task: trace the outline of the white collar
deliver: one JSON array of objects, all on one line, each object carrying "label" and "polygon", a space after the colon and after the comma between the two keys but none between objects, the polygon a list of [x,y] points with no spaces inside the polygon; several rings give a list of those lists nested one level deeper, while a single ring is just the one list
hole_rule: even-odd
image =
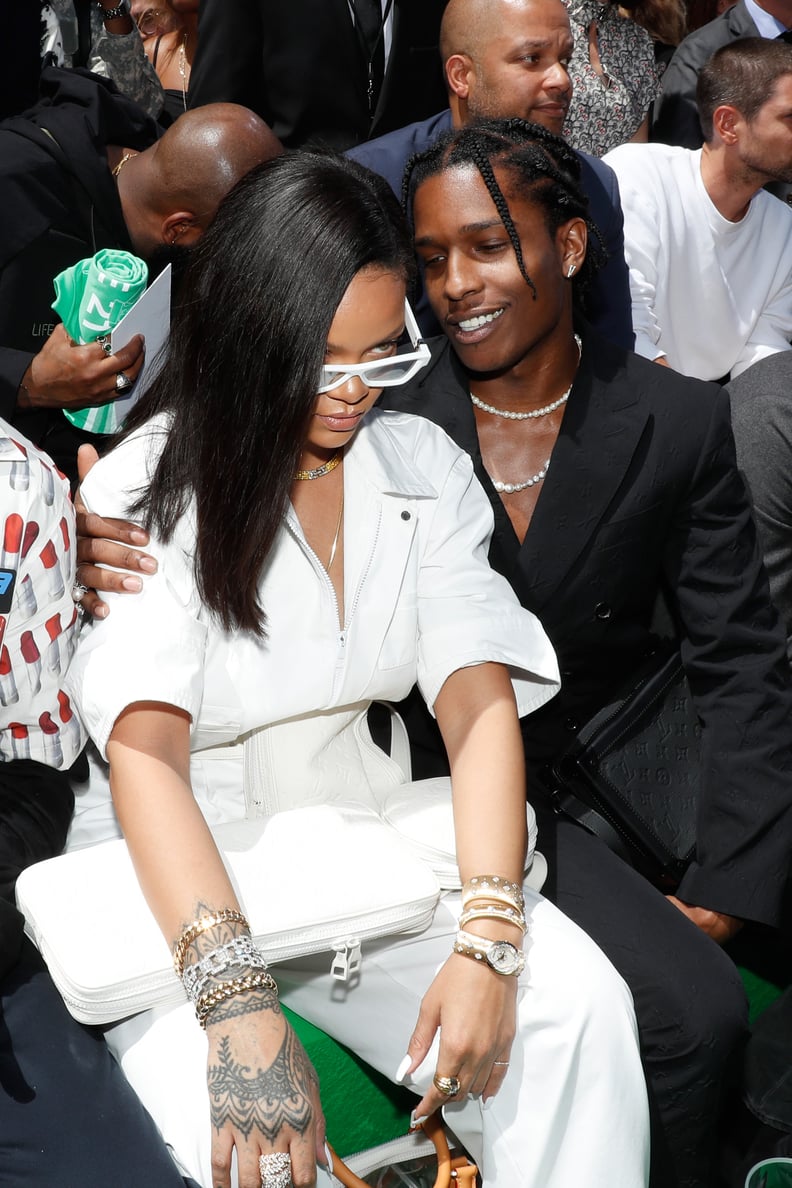
[{"label": "white collar", "polygon": [[377,409],[372,409],[347,450],[347,463],[363,471],[373,486],[383,494],[414,498],[436,499],[439,493],[423,472],[418,469],[403,447],[399,434],[393,431],[398,425],[414,418],[406,414]]},{"label": "white collar", "polygon": [[744,0],[746,9],[761,36],[768,39],[774,39],[781,33],[786,32],[786,26],[760,6],[755,0]]}]

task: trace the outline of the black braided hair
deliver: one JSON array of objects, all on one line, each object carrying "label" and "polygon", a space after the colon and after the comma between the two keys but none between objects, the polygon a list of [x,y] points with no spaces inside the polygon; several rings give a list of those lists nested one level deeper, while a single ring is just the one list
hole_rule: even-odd
[{"label": "black braided hair", "polygon": [[543,127],[517,118],[501,120],[478,120],[462,128],[445,133],[425,152],[413,155],[407,163],[402,184],[402,205],[411,221],[412,194],[424,180],[457,166],[472,165],[479,171],[510,239],[521,274],[536,298],[536,288],[525,268],[520,241],[508,204],[495,175],[495,168],[507,170],[514,176],[526,198],[541,207],[551,236],[571,218],[583,218],[588,229],[588,247],[584,264],[573,280],[581,297],[588,288],[595,273],[607,259],[602,236],[589,214],[588,199],[580,184],[581,169],[579,157],[566,141]]}]

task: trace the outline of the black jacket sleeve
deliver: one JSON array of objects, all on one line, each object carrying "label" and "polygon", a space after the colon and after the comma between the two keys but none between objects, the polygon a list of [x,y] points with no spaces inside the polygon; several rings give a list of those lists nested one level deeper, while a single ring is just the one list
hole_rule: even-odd
[{"label": "black jacket sleeve", "polygon": [[737,467],[726,393],[718,394],[700,460],[685,498],[680,500],[664,553],[665,577],[676,602],[681,628],[681,652],[702,726],[702,767],[697,854],[677,893],[686,902],[766,924],[778,924],[792,853],[792,703],[783,629],[771,603],[749,499]]}]

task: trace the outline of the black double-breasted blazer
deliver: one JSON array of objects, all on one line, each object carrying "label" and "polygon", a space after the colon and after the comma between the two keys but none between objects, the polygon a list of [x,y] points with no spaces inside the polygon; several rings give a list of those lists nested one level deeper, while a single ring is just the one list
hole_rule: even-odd
[{"label": "black double-breasted blazer", "polygon": [[701,791],[697,854],[678,892],[688,902],[748,919],[774,924],[779,919],[792,850],[792,702],[783,628],[772,606],[748,498],[735,459],[727,396],[716,386],[680,376],[584,332],[581,362],[530,526],[521,544],[482,464],[466,376],[446,339],[435,342],[431,364],[405,387],[387,392],[387,406],[429,417],[469,453],[492,506],[495,523],[489,560],[509,580],[523,605],[538,615],[557,651],[563,681],[560,695],[523,722],[531,801],[543,806],[542,767],[564,750],[579,727],[608,701],[608,693],[625,681],[651,647],[653,617],[660,591],[667,595],[701,724],[705,774]]}]

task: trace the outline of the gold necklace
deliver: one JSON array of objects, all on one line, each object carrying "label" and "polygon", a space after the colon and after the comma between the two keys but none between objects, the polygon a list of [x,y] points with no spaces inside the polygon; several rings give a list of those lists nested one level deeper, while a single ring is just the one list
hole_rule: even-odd
[{"label": "gold necklace", "polygon": [[340,465],[344,453],[339,449],[325,464],[313,469],[298,469],[293,478],[297,481],[312,481],[322,477],[330,473]]},{"label": "gold necklace", "polygon": [[326,567],[328,574],[335,559],[341,531],[344,508],[344,492],[342,486],[340,509],[334,537],[332,543],[329,560]]},{"label": "gold necklace", "polygon": [[117,179],[122,169],[128,161],[138,156],[139,152],[129,152],[124,154],[119,162],[112,171],[112,176]]},{"label": "gold necklace", "polygon": [[188,32],[185,31],[182,42],[179,48],[179,52],[178,67],[182,82],[183,104],[186,113],[187,108],[187,80],[186,57],[186,46],[188,39]]}]

